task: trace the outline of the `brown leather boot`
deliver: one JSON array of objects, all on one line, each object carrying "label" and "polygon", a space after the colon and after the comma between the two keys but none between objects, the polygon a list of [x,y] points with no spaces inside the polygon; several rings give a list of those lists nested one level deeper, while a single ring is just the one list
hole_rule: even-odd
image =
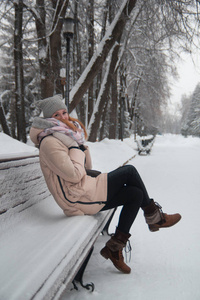
[{"label": "brown leather boot", "polygon": [[147,206],[142,208],[144,212],[144,216],[149,227],[149,230],[153,232],[156,231],[157,231],[161,228],[165,228],[170,227],[174,225],[181,220],[181,215],[177,213],[178,214],[169,215],[165,213],[163,213],[162,208],[159,204],[154,202],[154,200],[152,200],[150,204]]},{"label": "brown leather boot", "polygon": [[116,232],[106,244],[106,245],[100,252],[100,253],[104,258],[109,259],[110,259],[116,268],[123,273],[128,274],[131,272],[131,268],[125,264],[124,259],[122,252],[123,248],[125,247],[128,240],[131,235],[130,234],[126,234],[121,232],[117,229],[116,228]]}]

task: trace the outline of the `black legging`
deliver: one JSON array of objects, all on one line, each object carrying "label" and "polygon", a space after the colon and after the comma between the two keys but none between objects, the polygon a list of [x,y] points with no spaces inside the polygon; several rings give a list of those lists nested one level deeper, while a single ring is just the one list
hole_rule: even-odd
[{"label": "black legging", "polygon": [[144,207],[148,205],[151,201],[149,197],[144,184],[139,174],[134,166],[130,165],[126,165],[108,173],[108,189],[107,202],[102,210],[106,210],[114,208],[119,206],[123,206],[121,213],[119,218],[118,229],[124,233],[129,233],[131,227],[136,217],[140,207]]}]

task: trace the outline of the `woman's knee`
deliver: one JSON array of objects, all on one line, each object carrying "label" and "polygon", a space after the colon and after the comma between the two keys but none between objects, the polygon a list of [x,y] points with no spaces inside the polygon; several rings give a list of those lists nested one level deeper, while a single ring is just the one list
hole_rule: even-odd
[{"label": "woman's knee", "polygon": [[132,165],[125,165],[127,166],[123,166],[127,168],[127,170],[131,171],[135,171],[137,169]]},{"label": "woman's knee", "polygon": [[125,169],[127,174],[130,176],[137,174],[138,174],[138,172],[136,168],[132,165],[128,165],[124,166]]}]

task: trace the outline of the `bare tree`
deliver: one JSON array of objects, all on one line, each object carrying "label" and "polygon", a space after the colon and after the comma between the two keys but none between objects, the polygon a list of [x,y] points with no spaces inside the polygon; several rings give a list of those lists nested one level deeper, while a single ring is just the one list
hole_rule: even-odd
[{"label": "bare tree", "polygon": [[112,74],[115,73],[114,70],[116,65],[116,61],[118,57],[119,45],[117,42],[113,47],[112,51],[111,52],[111,57],[107,66],[107,70],[105,73],[104,79],[102,83],[98,98],[94,108],[91,120],[88,127],[89,136],[89,140],[94,142],[96,139],[99,126],[103,110],[105,104],[108,100],[109,91],[110,85],[112,81]]},{"label": "bare tree", "polygon": [[69,112],[71,112],[81,100],[84,94],[87,90],[91,84],[94,78],[102,67],[104,62],[106,59],[115,42],[122,33],[123,31],[129,16],[136,4],[137,0],[128,0],[124,2],[115,18],[110,26],[107,30],[107,32],[104,37],[100,43],[96,52],[93,56],[84,72],[83,73],[72,90],[70,94],[71,101],[70,106]]},{"label": "bare tree", "polygon": [[57,1],[55,0],[51,0],[52,6],[54,8],[53,13],[53,17],[51,21],[49,30],[47,30],[47,24],[46,17],[47,13],[45,9],[46,5],[44,0],[36,0],[36,6],[34,10],[31,6],[25,5],[26,8],[31,12],[35,19],[37,35],[38,39],[38,53],[40,69],[41,83],[41,97],[42,99],[53,95],[55,91],[62,91],[61,83],[59,80],[60,72],[61,64],[60,66],[61,56],[61,32],[63,23],[63,19],[65,16],[66,10],[68,6],[69,0],[61,0]]},{"label": "bare tree", "polygon": [[18,2],[14,2],[15,9],[14,36],[14,54],[15,76],[15,95],[16,109],[17,131],[17,136],[18,140],[20,140],[24,142],[26,142],[26,123],[25,118],[24,95],[24,85],[23,62],[22,42],[23,36],[22,26],[23,20],[23,0],[19,0]]}]

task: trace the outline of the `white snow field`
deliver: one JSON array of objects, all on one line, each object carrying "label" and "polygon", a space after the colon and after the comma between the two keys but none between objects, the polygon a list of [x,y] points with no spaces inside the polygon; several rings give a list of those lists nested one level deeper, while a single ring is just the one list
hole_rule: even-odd
[{"label": "white snow field", "polygon": [[[144,219],[142,211],[140,211],[136,220],[131,229],[131,236],[130,240],[132,245],[131,260],[128,264],[132,269],[132,273],[128,275],[118,272],[109,261],[100,256],[99,252],[109,237],[101,235],[96,242],[94,251],[83,278],[84,283],[94,282],[96,290],[92,293],[80,287],[78,291],[68,289],[63,293],[61,300],[145,300],[200,300],[200,294],[200,221],[199,217],[200,207],[200,139],[191,137],[185,138],[179,135],[157,136],[150,156],[137,156],[136,146],[132,137],[123,141],[105,139],[101,142],[89,143],[93,160],[93,167],[104,172],[108,172],[121,165],[130,158],[136,156],[128,163],[135,165],[142,177],[149,193],[150,197],[162,205],[164,212],[171,213],[180,212],[183,218],[176,226],[153,233],[149,231]],[[30,145],[23,145],[0,132],[0,159],[37,154],[38,150]],[[110,226],[110,233],[114,232],[117,225],[119,208]]]},{"label": "white snow field", "polygon": [[[199,240],[200,234],[200,221],[199,217],[200,207],[200,139],[191,137],[185,138],[181,136],[171,135],[157,136],[150,156],[137,156],[132,160],[129,163],[134,165],[140,173],[147,187],[150,197],[162,205],[164,212],[171,213],[179,212],[182,216],[182,220],[175,226],[167,229],[163,229],[153,233],[149,231],[145,222],[142,211],[140,211],[136,220],[131,230],[132,235],[130,239],[132,246],[131,260],[129,264],[133,271],[128,275],[119,273],[109,261],[100,256],[99,252],[109,237],[104,236],[100,236],[97,242],[92,256],[84,275],[84,283],[94,282],[95,286],[95,291],[91,293],[80,287],[78,291],[67,289],[60,300],[87,300],[91,299],[98,300],[109,300],[113,299],[118,300],[126,299],[143,300],[200,300],[200,244]],[[116,215],[110,227],[110,231],[114,232],[119,217]],[[102,170],[104,166],[104,162],[102,159]],[[107,156],[106,149],[103,155]]]}]

